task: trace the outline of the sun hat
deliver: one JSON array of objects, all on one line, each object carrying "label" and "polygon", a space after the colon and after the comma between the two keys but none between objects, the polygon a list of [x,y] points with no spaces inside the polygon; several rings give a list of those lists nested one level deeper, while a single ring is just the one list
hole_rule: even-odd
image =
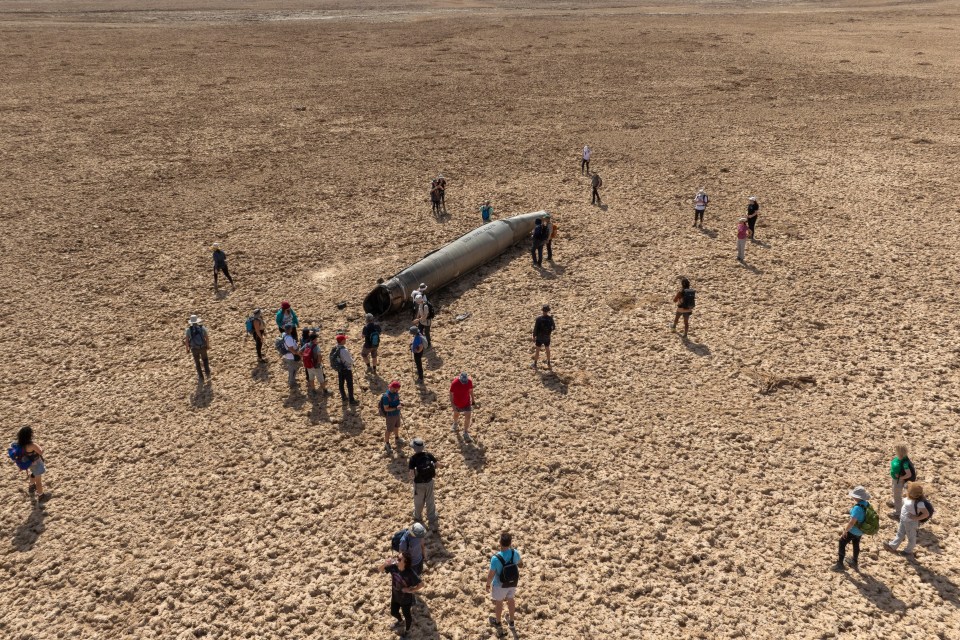
[{"label": "sun hat", "polygon": [[412,444],[413,448],[417,449],[421,449],[424,448],[424,441],[421,437],[417,437],[413,439]]},{"label": "sun hat", "polygon": [[286,300],[281,302],[281,309],[285,310],[290,309],[291,304]]},{"label": "sun hat", "polygon": [[468,382],[469,378],[468,373],[464,371],[459,374],[459,378],[460,382],[464,384]]},{"label": "sun hat", "polygon": [[257,308],[253,310],[253,315],[257,317],[258,317],[262,314],[262,310],[259,308]]},{"label": "sun hat", "polygon": [[367,322],[372,322],[375,318],[375,316],[371,313],[366,313],[365,318]]},{"label": "sun hat", "polygon": [[417,538],[423,538],[426,534],[426,528],[420,523],[414,523],[410,528],[412,535]]},{"label": "sun hat", "polygon": [[388,384],[389,388],[394,389],[392,388],[397,388],[397,389],[401,387],[401,383],[397,380],[393,380]]},{"label": "sun hat", "polygon": [[189,317],[188,321],[189,325],[202,324],[202,320],[195,314],[194,314]]},{"label": "sun hat", "polygon": [[428,287],[426,283],[420,283],[418,290],[422,292],[423,291],[425,291]]},{"label": "sun hat", "polygon": [[858,500],[869,501],[871,496],[866,489],[862,486],[858,485],[848,493],[848,497]]},{"label": "sun hat", "polygon": [[747,218],[745,217],[741,217],[740,219],[739,217],[739,222],[747,222]]},{"label": "sun hat", "polygon": [[417,301],[424,299],[422,293],[418,292],[414,294],[414,300]]},{"label": "sun hat", "polygon": [[347,340],[347,336],[342,334],[338,334],[335,338],[337,342],[343,342]]},{"label": "sun hat", "polygon": [[748,199],[750,201],[756,201],[756,197],[754,196],[749,196]]},{"label": "sun hat", "polygon": [[410,334],[415,335],[419,333],[419,329],[415,326],[411,326],[408,330]]},{"label": "sun hat", "polygon": [[218,249],[220,248],[220,244],[219,242],[215,242],[212,244],[212,248],[214,249]]}]

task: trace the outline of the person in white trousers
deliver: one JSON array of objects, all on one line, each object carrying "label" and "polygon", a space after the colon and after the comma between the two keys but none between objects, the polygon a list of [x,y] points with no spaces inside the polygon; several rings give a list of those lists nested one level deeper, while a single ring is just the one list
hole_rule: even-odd
[{"label": "person in white trousers", "polygon": [[907,489],[907,498],[903,503],[898,530],[895,538],[885,545],[890,552],[897,552],[905,537],[908,543],[904,550],[904,554],[912,554],[915,547],[918,530],[920,522],[928,518],[930,514],[924,503],[924,492],[923,487],[920,483],[910,482]]}]

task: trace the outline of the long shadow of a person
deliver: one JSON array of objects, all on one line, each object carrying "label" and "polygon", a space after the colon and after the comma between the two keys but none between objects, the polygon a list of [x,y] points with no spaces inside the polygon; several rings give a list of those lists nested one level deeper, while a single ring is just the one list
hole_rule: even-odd
[{"label": "long shadow of a person", "polygon": [[13,540],[14,546],[18,551],[25,552],[31,550],[41,534],[45,531],[45,527],[44,520],[47,514],[43,502],[35,502],[32,510],[26,521],[18,527],[14,533]]},{"label": "long shadow of a person", "polygon": [[947,577],[938,574],[920,564],[915,558],[908,557],[908,562],[919,575],[921,581],[934,587],[938,593],[941,599],[952,604],[955,608],[960,608],[960,588]]}]

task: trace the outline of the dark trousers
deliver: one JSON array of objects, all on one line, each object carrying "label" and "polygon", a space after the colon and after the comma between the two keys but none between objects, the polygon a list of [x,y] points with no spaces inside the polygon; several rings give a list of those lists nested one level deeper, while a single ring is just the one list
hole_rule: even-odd
[{"label": "dark trousers", "polygon": [[582,175],[584,173],[589,174],[590,172],[589,166],[590,162],[589,159],[582,159],[581,164],[581,171]]},{"label": "dark trousers", "polygon": [[844,560],[847,545],[852,541],[853,547],[853,564],[857,563],[860,550],[860,543],[861,537],[848,532],[844,537],[840,538],[838,549],[838,564],[842,564]]},{"label": "dark trousers", "polygon": [[338,372],[339,392],[342,399],[355,400],[354,393],[353,370],[340,369]]},{"label": "dark trousers", "polygon": [[[401,604],[395,600],[391,600],[391,615],[399,621],[404,622],[406,631],[409,631],[412,624],[412,613],[411,609],[412,605],[406,604]],[[403,618],[401,618],[401,612],[402,610]]]},{"label": "dark trousers", "polygon": [[256,350],[258,359],[263,359],[262,352],[262,346],[263,342],[261,337],[255,332],[252,334],[255,342]]},{"label": "dark trousers", "polygon": [[592,191],[591,204],[601,204],[601,200],[598,191],[596,187],[592,187]]},{"label": "dark trousers", "polygon": [[423,380],[424,376],[423,365],[422,361],[423,359],[423,352],[418,353],[414,352],[413,356],[417,372],[418,379]]},{"label": "dark trousers", "polygon": [[755,217],[752,218],[748,217],[747,221],[750,232],[751,239],[754,238],[755,228],[757,218]]},{"label": "dark trousers", "polygon": [[230,275],[226,263],[221,267],[214,267],[214,282],[216,287],[218,284],[218,271],[219,273],[221,270],[232,286],[234,284],[231,276]]},{"label": "dark trousers", "polygon": [[548,261],[552,261],[552,241],[548,241],[546,244],[547,253],[547,257]]},{"label": "dark trousers", "polygon": [[418,328],[422,335],[423,334],[426,339],[428,347],[433,346],[430,332],[431,326],[418,323]]},{"label": "dark trousers", "polygon": [[531,247],[531,252],[533,263],[538,265],[542,264],[544,247],[543,244],[536,244]]},{"label": "dark trousers", "polygon": [[696,210],[695,208],[695,223],[696,225],[699,220],[700,225],[701,224],[703,223],[703,218],[705,210]]},{"label": "dark trousers", "polygon": [[[207,348],[203,348],[191,348],[191,352],[194,360],[198,376],[202,379],[204,369],[208,378],[211,375],[207,352]],[[201,368],[201,359],[202,363],[203,368]]]}]

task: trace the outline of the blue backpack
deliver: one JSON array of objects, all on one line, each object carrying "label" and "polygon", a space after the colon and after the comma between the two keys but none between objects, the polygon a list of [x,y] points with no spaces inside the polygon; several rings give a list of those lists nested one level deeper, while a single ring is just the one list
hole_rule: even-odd
[{"label": "blue backpack", "polygon": [[8,449],[8,455],[15,463],[20,470],[28,470],[32,465],[34,460],[32,458],[23,448],[19,443],[13,442]]},{"label": "blue backpack", "polygon": [[252,334],[253,332],[253,317],[251,316],[246,319],[245,327],[246,329],[246,333],[248,334]]}]

